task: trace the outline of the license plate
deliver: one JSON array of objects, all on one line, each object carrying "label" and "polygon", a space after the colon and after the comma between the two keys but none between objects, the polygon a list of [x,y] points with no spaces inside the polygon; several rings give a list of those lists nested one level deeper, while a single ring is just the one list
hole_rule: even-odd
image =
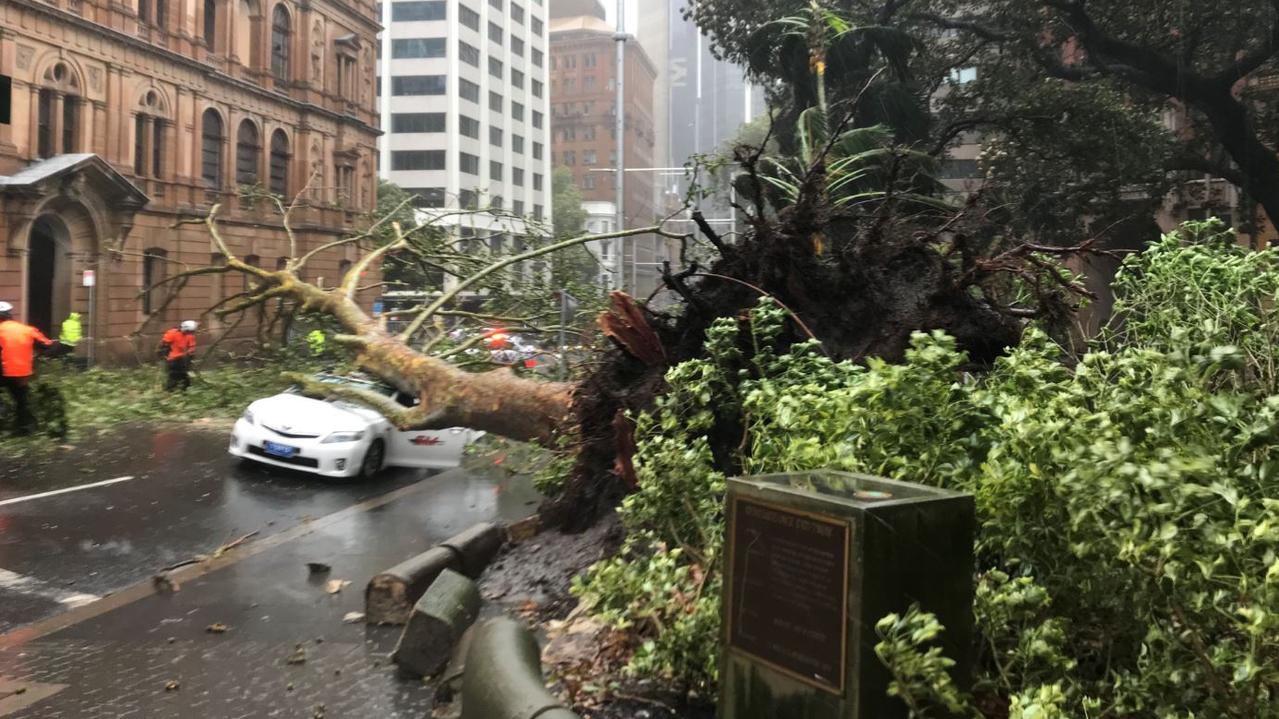
[{"label": "license plate", "polygon": [[298,451],[299,448],[267,441],[264,444],[264,450],[267,454],[285,459],[293,457]]}]

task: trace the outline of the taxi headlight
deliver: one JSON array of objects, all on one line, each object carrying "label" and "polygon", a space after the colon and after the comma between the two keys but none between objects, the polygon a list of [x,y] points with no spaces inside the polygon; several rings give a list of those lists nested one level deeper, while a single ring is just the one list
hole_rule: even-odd
[{"label": "taxi headlight", "polygon": [[323,439],[322,443],[326,444],[333,443],[340,443],[355,442],[361,440],[364,436],[364,431],[347,431],[343,432],[336,432],[332,433]]}]

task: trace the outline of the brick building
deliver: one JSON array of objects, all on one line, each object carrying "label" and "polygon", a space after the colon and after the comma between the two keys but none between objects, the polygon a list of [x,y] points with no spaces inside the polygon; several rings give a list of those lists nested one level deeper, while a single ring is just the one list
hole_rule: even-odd
[{"label": "brick building", "polygon": [[[614,173],[592,171],[617,167],[615,111],[616,47],[613,28],[604,21],[602,11],[571,15],[586,3],[578,1],[566,4],[552,3],[551,38],[551,70],[552,144],[553,164],[570,168],[585,201],[615,201]],[[632,37],[626,47],[624,101],[625,109],[624,166],[631,168],[654,168],[655,127],[653,108],[656,69],[639,43]],[[626,227],[644,226],[655,220],[654,183],[661,179],[652,172],[633,172],[626,175],[624,213]]]},{"label": "brick building", "polygon": [[[164,290],[144,291],[172,273],[215,261],[212,242],[202,225],[175,222],[205,215],[214,202],[222,203],[222,231],[236,256],[274,269],[291,253],[278,216],[267,204],[237,198],[239,186],[256,185],[289,198],[305,190],[306,206],[293,217],[301,250],[335,239],[375,206],[377,120],[374,92],[377,21],[375,4],[368,0],[6,0],[0,4],[0,75],[12,76],[12,119],[0,128],[0,297],[16,304],[19,316],[49,332],[71,311],[81,312],[102,356],[127,357],[179,318],[196,317],[220,300],[247,288],[238,274],[194,277],[173,302],[165,303]],[[349,249],[332,251],[314,261],[304,278],[332,285],[344,265],[355,258]],[[84,271],[96,272],[96,312],[90,317]]]}]

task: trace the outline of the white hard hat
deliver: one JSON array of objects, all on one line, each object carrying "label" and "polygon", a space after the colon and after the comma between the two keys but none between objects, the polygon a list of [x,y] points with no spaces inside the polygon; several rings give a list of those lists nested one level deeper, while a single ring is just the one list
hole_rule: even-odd
[{"label": "white hard hat", "polygon": [[12,304],[4,301],[0,301],[0,313],[11,313],[14,309]]},{"label": "white hard hat", "polygon": [[181,322],[180,326],[180,330],[186,332],[194,332],[197,328],[197,321],[187,320]]}]

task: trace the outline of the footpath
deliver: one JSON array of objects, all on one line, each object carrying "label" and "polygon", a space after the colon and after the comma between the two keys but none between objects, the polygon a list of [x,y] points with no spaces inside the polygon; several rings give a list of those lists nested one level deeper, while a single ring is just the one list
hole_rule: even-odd
[{"label": "footpath", "polygon": [[[0,635],[0,717],[244,719],[255,717],[422,717],[430,714],[433,689],[418,681],[399,678],[388,657],[400,632],[400,627],[368,627],[352,615],[363,611],[363,591],[370,577],[479,521],[518,521],[536,510],[536,494],[527,479],[496,467],[481,471],[451,470],[224,553],[221,557],[172,572],[176,585],[147,580],[95,602]],[[329,571],[311,572],[307,563],[326,563]]]}]

